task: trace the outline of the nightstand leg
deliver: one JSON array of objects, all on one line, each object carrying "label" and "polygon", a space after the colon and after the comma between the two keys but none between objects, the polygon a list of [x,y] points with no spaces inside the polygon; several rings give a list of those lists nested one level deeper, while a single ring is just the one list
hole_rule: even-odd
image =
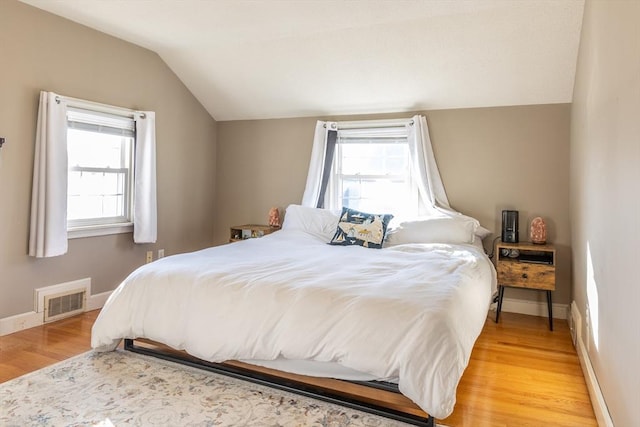
[{"label": "nightstand leg", "polygon": [[498,288],[498,300],[496,312],[496,318],[495,322],[498,323],[501,310],[504,292],[504,286],[499,285]]},{"label": "nightstand leg", "polygon": [[553,322],[552,303],[552,295],[550,290],[547,290],[547,300],[548,306],[549,324],[550,330],[553,331]]}]

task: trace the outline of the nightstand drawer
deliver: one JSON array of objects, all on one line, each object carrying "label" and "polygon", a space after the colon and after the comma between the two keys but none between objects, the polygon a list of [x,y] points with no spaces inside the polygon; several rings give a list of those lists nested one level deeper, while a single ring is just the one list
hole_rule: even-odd
[{"label": "nightstand drawer", "polygon": [[555,290],[555,267],[547,265],[519,262],[499,262],[497,268],[498,284],[507,286],[529,288],[545,290]]}]

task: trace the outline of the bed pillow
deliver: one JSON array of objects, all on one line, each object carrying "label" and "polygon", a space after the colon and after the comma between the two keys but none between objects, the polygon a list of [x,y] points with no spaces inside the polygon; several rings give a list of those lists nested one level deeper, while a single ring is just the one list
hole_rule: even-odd
[{"label": "bed pillow", "polygon": [[321,239],[325,242],[329,242],[334,234],[339,218],[339,213],[333,212],[331,210],[307,207],[293,204],[287,207],[282,227],[283,230],[287,229],[294,230],[301,230]]},{"label": "bed pillow", "polygon": [[477,220],[464,216],[459,217],[445,217],[427,218],[410,221],[401,222],[397,227],[389,230],[384,246],[391,246],[410,243],[445,243],[460,244],[473,243],[477,231],[480,226]]},{"label": "bed pillow", "polygon": [[371,214],[362,212],[349,208],[343,207],[341,216],[330,244],[347,246],[352,245],[358,245],[363,247],[381,249],[384,241],[389,221],[394,217],[390,214]]}]

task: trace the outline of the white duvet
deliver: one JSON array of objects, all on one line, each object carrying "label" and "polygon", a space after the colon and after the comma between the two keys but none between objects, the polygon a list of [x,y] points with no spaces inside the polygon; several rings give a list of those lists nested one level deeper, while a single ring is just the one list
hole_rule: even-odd
[{"label": "white duvet", "polygon": [[456,398],[456,387],[468,362],[473,345],[483,326],[495,283],[493,266],[481,250],[471,245],[427,244],[407,244],[379,250],[352,246],[331,246],[300,230],[283,230],[265,237],[164,258],[137,269],[113,292],[93,326],[92,346],[99,350],[112,350],[122,338],[149,338],[209,361],[218,362],[233,359],[255,359],[270,360],[281,358],[330,362],[380,378],[398,378],[399,390],[435,418],[444,418],[452,412]]}]

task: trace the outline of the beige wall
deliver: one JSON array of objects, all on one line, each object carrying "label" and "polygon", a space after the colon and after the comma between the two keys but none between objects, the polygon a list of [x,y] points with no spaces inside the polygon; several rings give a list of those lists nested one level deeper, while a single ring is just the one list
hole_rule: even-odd
[{"label": "beige wall", "polygon": [[[573,261],[574,265],[573,296],[583,317],[583,338],[588,347],[589,356],[615,426],[637,426],[640,419],[640,331],[638,327],[638,307],[640,292],[637,269],[640,258],[640,135],[640,1],[586,1],[572,111],[571,134],[571,212]],[[591,328],[586,327],[587,303]]]},{"label": "beige wall", "polygon": [[[549,240],[557,244],[559,252],[558,289],[554,296],[554,302],[568,303],[570,294],[569,177],[569,105],[560,105],[428,111],[424,113],[427,117],[434,150],[450,202],[455,209],[479,219],[483,225],[499,234],[501,209],[514,208],[520,210],[520,234],[522,241],[528,238],[528,223],[537,215],[547,219]],[[217,187],[215,241],[220,244],[228,239],[228,226],[249,222],[265,223],[270,206],[286,207],[289,203],[300,203],[304,189],[310,156],[316,118],[218,122]],[[507,298],[544,300],[544,294],[511,289],[506,292]],[[358,119],[386,117],[408,117],[409,113],[396,115],[344,117],[340,119]]]},{"label": "beige wall", "polygon": [[[94,294],[111,290],[134,268],[144,263],[146,251],[164,248],[170,254],[206,247],[212,243],[215,168],[216,123],[157,55],[152,52],[12,0],[1,0],[0,5],[0,136],[6,138],[6,143],[0,151],[0,318],[33,310],[33,289],[85,277],[92,277]],[[134,245],[131,234],[71,240],[68,254],[48,259],[35,259],[27,256],[31,188],[37,106],[40,89],[70,96],[129,108],[155,111],[157,119],[158,244]]]}]

